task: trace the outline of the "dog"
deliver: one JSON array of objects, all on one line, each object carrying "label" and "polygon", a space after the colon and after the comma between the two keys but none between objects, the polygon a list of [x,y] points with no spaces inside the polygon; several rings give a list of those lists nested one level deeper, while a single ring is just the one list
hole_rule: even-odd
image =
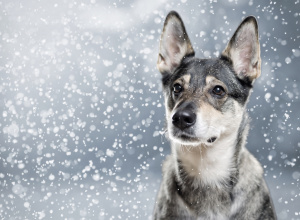
[{"label": "dog", "polygon": [[153,219],[212,219],[216,220],[231,219],[241,220],[258,219],[277,219],[269,191],[263,177],[263,170],[261,165],[245,147],[246,140],[249,128],[249,120],[246,107],[255,79],[261,75],[261,62],[257,20],[252,15],[244,19],[238,27],[224,50],[218,58],[200,59],[195,57],[195,53],[182,20],[177,12],[171,11],[166,18],[160,40],[159,53],[157,66],[162,75],[162,84],[165,101],[166,113],[166,135],[171,144],[171,155],[167,156],[162,168],[163,177],[157,197],[153,215]]}]

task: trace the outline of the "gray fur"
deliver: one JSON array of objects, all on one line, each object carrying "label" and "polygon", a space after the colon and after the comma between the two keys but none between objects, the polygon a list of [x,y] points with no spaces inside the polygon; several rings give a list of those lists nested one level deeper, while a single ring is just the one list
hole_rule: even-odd
[{"label": "gray fur", "polygon": [[[200,178],[196,178],[192,175],[192,171],[187,168],[177,156],[176,151],[177,144],[171,140],[172,154],[167,157],[163,165],[163,177],[156,201],[153,217],[155,219],[228,219],[276,219],[275,212],[269,192],[263,177],[263,169],[259,163],[245,147],[246,140],[248,132],[249,121],[245,106],[247,102],[252,86],[254,80],[260,73],[260,69],[254,70],[250,73],[245,72],[241,73],[236,73],[233,67],[235,61],[225,54],[231,54],[231,50],[230,46],[234,44],[236,32],[231,40],[222,57],[217,59],[207,60],[202,60],[197,58],[193,58],[191,54],[182,57],[181,63],[174,69],[174,65],[169,67],[163,63],[164,67],[161,71],[163,75],[163,83],[167,112],[176,111],[176,107],[179,102],[183,103],[187,99],[200,109],[204,101],[210,106],[223,114],[230,111],[232,115],[235,115],[237,110],[243,111],[242,118],[235,135],[234,148],[234,153],[232,157],[227,159],[233,162],[227,177],[215,184],[209,184]],[[206,88],[205,80],[207,76],[211,76],[223,82],[226,87],[227,95],[224,101],[218,99],[219,104],[214,104],[209,98],[204,98],[210,95],[202,92],[201,88]],[[192,79],[189,85],[191,91],[186,91],[179,101],[172,97],[171,90],[174,81],[186,74],[190,74]],[[179,20],[182,25],[181,33],[184,32],[187,39],[188,37],[185,31],[182,20],[176,12],[171,12],[166,19],[165,25],[171,18],[175,16],[177,21]],[[254,17],[244,19],[244,22],[254,22],[258,38],[257,24]],[[158,62],[162,62],[166,57],[160,53]],[[259,44],[257,39],[258,46],[255,50],[258,54],[255,59],[259,58]],[[194,135],[192,130],[196,128],[192,125],[189,129],[190,135]],[[206,70],[213,67],[217,67],[213,73]],[[205,144],[194,147],[201,151]],[[192,48],[189,40],[187,40],[188,47]],[[215,146],[213,144],[206,147],[211,149]],[[236,104],[243,108],[235,108]],[[257,64],[250,67],[255,69]],[[238,29],[241,29],[243,22]],[[206,166],[199,169],[206,169]],[[254,38],[253,42],[257,43]]]}]

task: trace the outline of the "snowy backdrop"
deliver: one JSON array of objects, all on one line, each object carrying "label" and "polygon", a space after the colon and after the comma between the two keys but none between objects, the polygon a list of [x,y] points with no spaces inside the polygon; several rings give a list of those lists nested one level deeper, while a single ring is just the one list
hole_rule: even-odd
[{"label": "snowy backdrop", "polygon": [[165,16],[171,10],[177,10],[182,17],[198,57],[211,57],[218,56],[243,18],[248,15],[256,15],[259,23],[262,60],[262,75],[256,82],[248,108],[252,121],[247,147],[257,157],[264,167],[266,180],[270,188],[279,219],[300,219],[300,104],[299,100],[300,74],[300,0],[263,1],[243,0],[201,0],[197,1],[185,0],[178,1],[158,0],[145,1],[131,0],[102,1],[68,0],[5,0],[0,2],[0,213],[0,219],[150,219],[161,176],[161,163],[170,150],[169,143],[162,134],[164,127],[164,109],[161,89],[160,74],[156,69],[158,42]]}]

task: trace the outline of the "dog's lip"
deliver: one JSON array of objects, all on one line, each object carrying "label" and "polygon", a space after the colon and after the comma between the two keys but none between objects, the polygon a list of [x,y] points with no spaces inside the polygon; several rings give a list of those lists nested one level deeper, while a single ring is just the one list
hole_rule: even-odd
[{"label": "dog's lip", "polygon": [[197,137],[191,136],[186,134],[182,134],[178,137],[185,139],[199,139]]},{"label": "dog's lip", "polygon": [[214,143],[216,141],[217,137],[214,136],[210,138],[206,141],[209,143]]},{"label": "dog's lip", "polygon": [[195,142],[199,142],[200,140],[200,138],[193,135],[184,131],[179,130],[173,133],[174,138],[175,137],[180,138],[184,140],[194,141]]},{"label": "dog's lip", "polygon": [[213,136],[205,140],[205,139],[197,137],[198,136],[194,136],[194,135],[184,131],[180,130],[176,131],[174,131],[173,136],[180,139],[187,140],[193,142],[203,142],[203,141],[207,143],[209,145],[213,144],[218,138],[217,136]]},{"label": "dog's lip", "polygon": [[194,135],[189,133],[190,132],[183,131],[179,129],[178,130],[174,130],[173,133],[174,136],[188,138],[196,138]]}]

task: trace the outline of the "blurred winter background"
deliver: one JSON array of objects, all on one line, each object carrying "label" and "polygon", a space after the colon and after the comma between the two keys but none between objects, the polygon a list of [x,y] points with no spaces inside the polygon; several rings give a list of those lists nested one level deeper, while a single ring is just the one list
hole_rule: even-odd
[{"label": "blurred winter background", "polygon": [[211,57],[218,56],[243,18],[248,15],[256,15],[259,23],[262,60],[262,75],[256,83],[248,108],[252,118],[251,129],[248,140],[248,149],[259,159],[265,170],[265,177],[270,188],[279,219],[300,219],[300,121],[299,117],[300,49],[300,0],[255,1],[251,0],[170,1],[164,0],[139,1],[135,0],[97,1],[72,0],[34,1],[5,0],[0,2],[0,199],[0,219],[150,219],[161,176],[161,163],[170,150],[169,143],[161,133],[164,127],[164,107],[159,73],[156,69],[158,42],[165,16],[171,10],[176,10],[181,14],[198,57]]}]

